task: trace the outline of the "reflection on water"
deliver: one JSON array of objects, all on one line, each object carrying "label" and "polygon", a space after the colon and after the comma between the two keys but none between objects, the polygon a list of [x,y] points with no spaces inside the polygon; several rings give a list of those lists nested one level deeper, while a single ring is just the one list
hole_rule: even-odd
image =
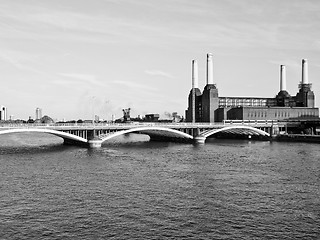
[{"label": "reflection on water", "polygon": [[126,145],[143,143],[148,142],[150,141],[150,137],[147,135],[142,134],[128,133],[130,134],[121,135],[108,140],[103,143],[105,145],[115,145],[124,144]]},{"label": "reflection on water", "polygon": [[34,136],[29,134],[17,135],[0,136],[0,215],[1,219],[0,230],[2,239],[317,239],[320,233],[320,197],[320,152],[318,144],[263,142],[236,140],[221,140],[213,139],[203,145],[150,142],[148,137],[135,134],[120,137],[106,143],[99,149],[89,149],[63,145],[60,138],[45,134]]},{"label": "reflection on water", "polygon": [[32,153],[37,152],[41,153],[43,151],[58,151],[62,149],[63,139],[49,134],[37,133],[17,133],[13,134],[0,135],[0,154],[7,154],[28,153]]}]

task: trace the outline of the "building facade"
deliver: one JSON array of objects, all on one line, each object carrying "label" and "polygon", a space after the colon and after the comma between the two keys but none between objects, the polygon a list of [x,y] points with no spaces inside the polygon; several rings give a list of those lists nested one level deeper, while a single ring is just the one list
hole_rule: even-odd
[{"label": "building facade", "polygon": [[36,108],[35,114],[36,114],[35,120],[40,120],[42,117],[42,109],[40,108]]},{"label": "building facade", "polygon": [[302,78],[298,92],[295,96],[291,96],[286,90],[286,70],[285,65],[280,65],[280,90],[276,97],[271,98],[251,97],[219,97],[217,86],[213,82],[213,67],[212,54],[207,54],[207,83],[202,93],[198,86],[198,68],[196,59],[192,61],[192,88],[189,94],[188,101],[188,107],[186,111],[186,122],[221,122],[225,120],[283,120],[291,118],[310,118],[319,117],[319,109],[315,107],[315,95],[311,89],[312,85],[308,80],[308,64],[306,59],[302,59]]},{"label": "building facade", "polygon": [[7,119],[7,108],[5,106],[1,106],[0,109],[0,120],[2,121],[6,121]]}]

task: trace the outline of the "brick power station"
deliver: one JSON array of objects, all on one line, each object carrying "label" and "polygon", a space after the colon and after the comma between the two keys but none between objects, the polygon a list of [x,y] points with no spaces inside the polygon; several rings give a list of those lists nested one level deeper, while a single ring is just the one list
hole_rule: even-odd
[{"label": "brick power station", "polygon": [[276,97],[271,98],[253,97],[219,97],[218,90],[213,81],[213,59],[212,54],[207,54],[207,70],[206,75],[207,79],[207,83],[202,93],[198,86],[198,67],[196,59],[192,61],[192,87],[188,99],[188,107],[186,111],[186,122],[221,122],[225,120],[283,120],[291,118],[312,118],[319,117],[319,109],[315,107],[315,95],[311,89],[312,85],[308,80],[308,64],[307,59],[302,59],[302,79],[299,85],[299,91],[295,96],[291,96],[286,90],[286,70],[285,65],[280,65],[280,90]]}]

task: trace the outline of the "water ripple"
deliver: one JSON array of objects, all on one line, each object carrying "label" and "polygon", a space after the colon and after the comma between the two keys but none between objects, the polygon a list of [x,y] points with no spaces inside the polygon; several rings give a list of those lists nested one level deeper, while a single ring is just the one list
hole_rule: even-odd
[{"label": "water ripple", "polygon": [[204,146],[194,146],[186,144],[175,144],[144,142],[133,143],[129,138],[123,143],[110,143],[97,150],[61,146],[55,143],[43,146],[20,146],[21,142],[13,138],[18,145],[5,143],[0,149],[0,216],[1,220],[0,229],[2,239],[315,239],[319,238],[320,214],[320,184],[319,179],[320,165],[319,161],[320,151],[317,144],[302,144],[235,141],[212,140]]}]

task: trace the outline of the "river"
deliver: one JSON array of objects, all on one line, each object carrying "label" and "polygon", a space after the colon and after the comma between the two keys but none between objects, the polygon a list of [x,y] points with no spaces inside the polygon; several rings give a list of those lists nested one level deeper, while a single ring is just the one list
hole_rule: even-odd
[{"label": "river", "polygon": [[320,144],[210,139],[205,145],[199,145],[172,143],[149,142],[147,137],[143,137],[133,134],[121,137],[103,145],[101,149],[89,149],[62,145],[62,140],[57,137],[43,134],[12,134],[0,136],[0,239],[243,239],[320,239]]}]

